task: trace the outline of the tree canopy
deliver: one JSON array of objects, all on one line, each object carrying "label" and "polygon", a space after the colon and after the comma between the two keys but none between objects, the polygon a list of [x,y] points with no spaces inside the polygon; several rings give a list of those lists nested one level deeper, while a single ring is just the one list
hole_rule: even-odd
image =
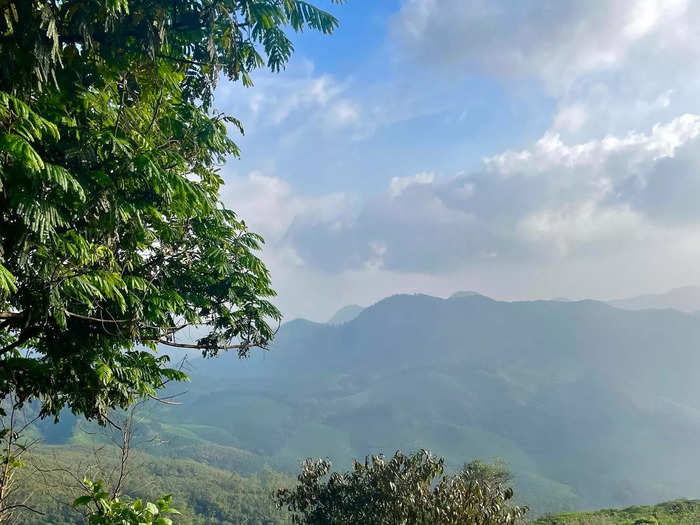
[{"label": "tree canopy", "polygon": [[[332,15],[301,0],[7,0],[0,3],[0,271],[0,397],[15,391],[21,400],[41,398],[45,415],[56,415],[65,407],[99,420],[110,407],[126,407],[138,397],[152,394],[167,381],[186,377],[158,350],[159,344],[200,349],[207,357],[232,348],[244,357],[252,347],[266,346],[281,315],[269,299],[274,295],[268,271],[257,255],[263,239],[248,230],[244,221],[222,203],[218,193],[223,181],[218,169],[227,157],[239,155],[228,130],[244,130],[236,118],[214,111],[213,94],[219,76],[252,85],[251,72],[259,67],[282,70],[294,50],[287,32],[307,28],[330,34],[338,24]],[[183,342],[177,333],[191,325],[207,326],[207,333],[194,342]]]},{"label": "tree canopy", "polygon": [[303,464],[295,489],[280,489],[277,494],[278,504],[291,512],[293,523],[311,525],[332,525],[336,524],[357,525],[455,525],[467,523],[477,525],[505,525],[519,523],[528,508],[509,504],[514,492],[506,484],[509,476],[502,469],[477,462],[467,465],[455,475],[445,474],[444,460],[424,451],[409,455],[398,452],[389,459],[379,456],[368,457],[364,463],[355,462],[352,470],[344,473],[331,472],[330,461],[308,459]]}]

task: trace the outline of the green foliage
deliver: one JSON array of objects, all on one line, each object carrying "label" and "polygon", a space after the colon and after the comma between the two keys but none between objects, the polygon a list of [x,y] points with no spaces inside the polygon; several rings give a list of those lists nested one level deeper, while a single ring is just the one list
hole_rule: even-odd
[{"label": "green foliage", "polygon": [[[245,357],[251,348],[267,346],[280,315],[269,299],[274,295],[267,269],[256,255],[263,241],[218,200],[222,180],[217,166],[239,151],[227,133],[228,127],[243,131],[240,121],[212,109],[212,94],[220,75],[251,85],[251,72],[261,66],[279,72],[294,49],[285,31],[308,28],[330,34],[338,24],[333,16],[300,0],[68,0],[59,2],[7,0],[0,21],[0,231],[0,397],[15,389],[21,400],[41,398],[44,415],[57,415],[65,405],[89,418],[101,418],[110,407],[125,407],[141,396],[153,395],[164,383],[186,377],[163,355],[154,354],[158,344],[200,349],[207,357],[232,348]],[[176,332],[189,325],[205,325],[209,331],[192,344],[175,341]]]},{"label": "green foliage", "polygon": [[330,474],[331,464],[326,460],[305,460],[298,478],[299,484],[295,489],[281,489],[277,494],[278,503],[292,512],[292,522],[300,524],[328,525],[340,523],[351,525],[409,524],[414,525],[453,524],[504,525],[517,523],[528,510],[524,507],[518,507],[508,504],[514,492],[502,483],[502,473],[485,468],[483,464],[468,465],[458,474],[452,476],[444,474],[444,460],[422,451],[411,456],[398,452],[388,460],[381,456],[371,456],[362,463],[355,462],[351,472]]},{"label": "green foliage", "polygon": [[[286,512],[276,509],[272,497],[276,489],[293,484],[293,477],[266,470],[246,477],[185,459],[158,458],[136,451],[131,458],[130,473],[123,487],[122,502],[132,502],[138,499],[145,501],[154,495],[171,494],[175,506],[181,514],[170,516],[177,525],[287,525],[290,521]],[[18,478],[17,497],[33,508],[42,511],[43,516],[25,510],[20,516],[22,525],[80,525],[85,523],[85,513],[88,507],[71,507],[76,495],[85,492],[81,482],[83,473],[94,479],[104,479],[103,492],[113,480],[108,479],[113,469],[118,468],[119,451],[110,447],[102,449],[104,473],[100,474],[92,468],[96,459],[90,454],[91,446],[42,447],[34,451],[32,461],[39,469],[23,469]],[[89,509],[95,510],[94,504],[90,503]]]},{"label": "green foliage", "polygon": [[532,525],[694,525],[700,522],[700,500],[675,500],[652,506],[635,506],[622,509],[606,509],[590,512],[573,512],[543,517],[534,521]]},{"label": "green foliage", "polygon": [[179,511],[170,506],[171,496],[167,495],[159,499],[154,503],[137,499],[131,503],[127,503],[118,498],[111,498],[108,492],[104,491],[101,481],[94,482],[86,478],[82,483],[89,492],[88,494],[77,498],[73,501],[73,507],[93,506],[95,510],[88,515],[88,525],[173,525],[173,521],[167,515],[180,515]]}]

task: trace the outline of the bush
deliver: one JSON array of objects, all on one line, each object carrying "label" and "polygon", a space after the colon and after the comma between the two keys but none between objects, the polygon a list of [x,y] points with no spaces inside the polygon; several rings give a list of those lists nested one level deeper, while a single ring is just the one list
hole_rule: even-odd
[{"label": "bush", "polygon": [[514,491],[503,482],[508,478],[485,467],[483,463],[468,464],[455,475],[444,474],[444,459],[435,457],[425,450],[411,455],[398,452],[388,461],[382,456],[369,456],[364,463],[355,462],[352,470],[344,473],[331,473],[331,462],[308,459],[303,463],[297,488],[279,490],[276,495],[278,505],[291,511],[293,523],[313,525],[381,525],[385,524],[446,525],[470,523],[477,525],[506,525],[518,523],[528,509],[510,504]]}]

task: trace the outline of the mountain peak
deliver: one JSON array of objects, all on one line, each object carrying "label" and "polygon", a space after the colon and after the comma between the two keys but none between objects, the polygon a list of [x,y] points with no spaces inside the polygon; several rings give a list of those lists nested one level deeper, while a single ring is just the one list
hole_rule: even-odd
[{"label": "mountain peak", "polygon": [[346,323],[351,321],[355,319],[365,308],[361,306],[356,304],[350,304],[352,305],[347,305],[339,309],[327,322],[327,324],[338,325]]}]

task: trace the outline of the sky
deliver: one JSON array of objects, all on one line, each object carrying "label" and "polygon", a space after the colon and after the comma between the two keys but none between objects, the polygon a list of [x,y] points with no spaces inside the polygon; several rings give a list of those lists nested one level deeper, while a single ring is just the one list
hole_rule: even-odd
[{"label": "sky", "polygon": [[424,293],[445,297],[458,290],[474,290],[498,299],[579,298],[616,298],[700,283],[700,3],[690,0],[351,0],[341,6],[318,0],[314,3],[334,13],[342,25],[332,37],[306,32],[294,37],[296,53],[280,74],[258,71],[252,89],[223,81],[216,90],[216,107],[243,120],[245,136],[231,129],[242,156],[223,165],[223,201],[267,240],[262,255],[271,273],[285,319],[300,317],[323,321],[345,304],[368,305],[394,293]]}]

